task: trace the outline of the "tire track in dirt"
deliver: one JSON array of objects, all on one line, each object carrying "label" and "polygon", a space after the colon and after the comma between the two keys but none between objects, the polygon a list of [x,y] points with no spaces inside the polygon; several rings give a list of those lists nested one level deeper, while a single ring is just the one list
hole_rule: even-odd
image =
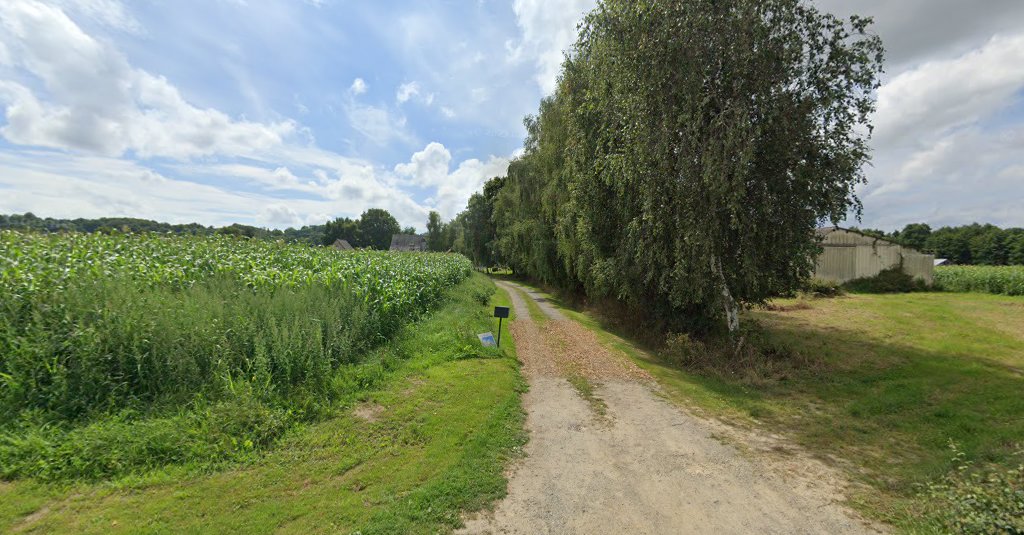
[{"label": "tire track in dirt", "polygon": [[[779,463],[746,454],[712,437],[723,432],[723,425],[694,417],[659,397],[649,375],[622,356],[611,353],[600,344],[592,332],[567,319],[548,303],[538,302],[551,320],[540,326],[530,318],[521,286],[498,282],[510,294],[517,316],[510,326],[530,389],[523,397],[530,440],[525,449],[526,457],[511,468],[508,495],[491,511],[467,519],[462,533],[786,533],[873,533],[878,532],[838,502],[842,500],[842,483],[824,467],[802,458]],[[605,418],[594,413],[593,404],[582,398],[567,378],[578,374],[597,384],[593,391],[608,409]],[[749,440],[756,451],[777,437],[754,437]],[[733,440],[742,433],[729,433]]]}]

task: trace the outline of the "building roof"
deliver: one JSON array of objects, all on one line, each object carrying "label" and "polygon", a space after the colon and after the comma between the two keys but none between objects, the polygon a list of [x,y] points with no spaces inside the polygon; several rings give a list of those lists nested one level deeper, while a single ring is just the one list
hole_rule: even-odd
[{"label": "building roof", "polygon": [[346,240],[342,239],[337,239],[332,245],[333,248],[339,250],[354,250],[353,246]]},{"label": "building roof", "polygon": [[835,226],[836,227],[820,227],[815,230],[815,236],[818,237],[824,238],[833,233],[839,231],[867,238],[873,241],[879,241],[894,245],[902,245],[892,240],[875,235],[866,233],[856,229],[852,229]]},{"label": "building roof", "polygon": [[[911,247],[892,240],[863,232],[858,230],[838,227],[823,227],[815,229],[815,236],[821,239],[824,246],[851,246],[859,243],[874,246],[899,247],[908,252],[921,254],[920,252]],[[829,236],[837,232],[841,233],[834,236]]]},{"label": "building roof", "polygon": [[426,236],[403,234],[393,234],[391,244],[389,249],[395,251],[426,251],[427,249]]}]

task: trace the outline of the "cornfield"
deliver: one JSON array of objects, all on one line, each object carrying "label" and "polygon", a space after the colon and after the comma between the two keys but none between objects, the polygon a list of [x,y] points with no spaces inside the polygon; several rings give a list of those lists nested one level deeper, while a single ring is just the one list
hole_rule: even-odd
[{"label": "cornfield", "polygon": [[65,421],[101,412],[227,396],[244,382],[264,397],[285,397],[296,391],[317,392],[340,365],[355,363],[365,351],[429,309],[447,289],[470,275],[471,263],[460,255],[426,253],[348,252],[225,237],[189,237],[162,235],[40,234],[0,231],[0,414],[0,425],[26,410],[38,410]]},{"label": "cornfield", "polygon": [[1024,266],[939,266],[935,268],[934,277],[935,285],[942,290],[954,292],[977,292],[1018,296],[1024,295]]}]

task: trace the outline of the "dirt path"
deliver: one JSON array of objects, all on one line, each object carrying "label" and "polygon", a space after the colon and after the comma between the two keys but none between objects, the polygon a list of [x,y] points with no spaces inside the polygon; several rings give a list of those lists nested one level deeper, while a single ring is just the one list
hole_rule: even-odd
[{"label": "dirt path", "polygon": [[[606,351],[591,332],[565,317],[547,303],[539,303],[550,319],[540,326],[530,318],[520,286],[501,282],[510,295],[518,318],[510,325],[530,388],[524,399],[530,436],[525,458],[511,471],[508,496],[491,512],[468,519],[464,533],[780,533],[873,533],[877,532],[836,502],[842,499],[838,480],[824,467],[805,459],[780,461],[754,452],[744,453],[712,437],[723,432],[723,426],[690,415],[656,395],[657,387],[644,372],[622,356]],[[751,441],[767,443],[775,437],[753,437]]]}]

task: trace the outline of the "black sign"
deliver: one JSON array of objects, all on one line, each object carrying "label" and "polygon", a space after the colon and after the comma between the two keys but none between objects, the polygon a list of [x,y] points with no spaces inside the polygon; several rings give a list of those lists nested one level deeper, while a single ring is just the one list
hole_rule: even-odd
[{"label": "black sign", "polygon": [[501,318],[508,318],[510,313],[509,307],[498,306],[494,308],[494,317]]}]

